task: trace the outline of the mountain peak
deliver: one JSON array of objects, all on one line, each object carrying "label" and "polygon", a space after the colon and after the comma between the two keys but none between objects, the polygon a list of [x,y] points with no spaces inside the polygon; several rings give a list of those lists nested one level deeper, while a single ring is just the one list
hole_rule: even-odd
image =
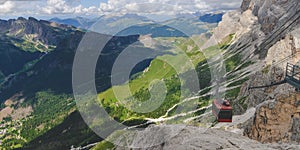
[{"label": "mountain peak", "polygon": [[23,17],[18,17],[17,20],[23,21],[27,21],[27,19]]},{"label": "mountain peak", "polygon": [[33,17],[29,17],[28,20],[30,21],[34,21],[38,22],[38,20],[37,19]]},{"label": "mountain peak", "polygon": [[43,20],[39,20],[35,18],[31,17],[27,19],[23,17],[20,17],[16,19],[11,19],[7,21],[5,20],[1,20],[0,23],[0,30],[1,28],[0,35],[1,35],[12,38],[17,39],[24,41],[26,41],[32,44],[36,42],[41,43],[45,46],[56,46],[59,42],[66,34],[66,32],[74,30],[74,28],[69,27],[62,25],[58,25],[56,29],[53,28],[51,23],[47,21]]}]

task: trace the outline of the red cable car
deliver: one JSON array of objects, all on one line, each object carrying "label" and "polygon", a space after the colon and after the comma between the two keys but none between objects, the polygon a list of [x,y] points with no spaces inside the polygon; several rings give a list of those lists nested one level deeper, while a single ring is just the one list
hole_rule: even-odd
[{"label": "red cable car", "polygon": [[214,115],[217,119],[218,122],[232,122],[232,108],[229,102],[230,101],[224,100],[214,100],[213,102],[212,111]]}]

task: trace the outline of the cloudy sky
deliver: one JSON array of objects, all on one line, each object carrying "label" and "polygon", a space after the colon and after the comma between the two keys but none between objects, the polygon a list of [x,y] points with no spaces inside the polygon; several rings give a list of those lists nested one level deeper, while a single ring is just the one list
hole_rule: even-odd
[{"label": "cloudy sky", "polygon": [[12,18],[20,16],[26,17],[31,16],[39,18],[46,18],[59,17],[64,18],[78,16],[92,17],[104,15],[114,14],[118,14],[135,13],[145,15],[173,15],[190,13],[201,12],[210,12],[228,10],[236,9],[241,5],[242,0],[0,0],[0,18]]}]

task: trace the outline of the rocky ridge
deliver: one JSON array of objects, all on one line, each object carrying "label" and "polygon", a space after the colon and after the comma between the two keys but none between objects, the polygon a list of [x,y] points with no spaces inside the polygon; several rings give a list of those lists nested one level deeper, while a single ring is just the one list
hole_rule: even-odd
[{"label": "rocky ridge", "polygon": [[29,40],[36,42],[38,41],[48,46],[52,45],[53,46],[57,46],[60,42],[63,38],[64,39],[67,34],[76,29],[70,26],[57,24],[57,23],[50,22],[43,20],[38,20],[32,17],[30,17],[26,19],[22,17],[17,18],[19,19],[0,20],[0,30],[1,28],[0,35],[1,33],[4,38],[3,34],[9,37],[20,39]]}]

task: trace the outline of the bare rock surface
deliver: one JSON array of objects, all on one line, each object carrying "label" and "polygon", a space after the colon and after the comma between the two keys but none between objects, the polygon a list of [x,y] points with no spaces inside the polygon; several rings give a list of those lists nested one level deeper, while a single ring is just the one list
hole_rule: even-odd
[{"label": "bare rock surface", "polygon": [[[159,150],[166,149],[179,150],[202,149],[224,149],[237,150],[262,149],[266,150],[281,149],[288,149],[295,150],[300,148],[300,146],[295,145],[263,144],[256,141],[240,135],[234,133],[228,132],[218,129],[211,129],[189,126],[184,127],[179,133],[174,135],[174,130],[176,134],[178,128],[180,129],[184,126],[180,125],[165,125],[163,126],[152,126],[148,128],[140,134],[135,137],[131,143],[128,143],[128,147],[116,147],[117,150],[130,149],[144,149]],[[150,147],[146,147],[150,143],[154,144],[158,142],[159,143]],[[167,140],[166,141],[165,137],[173,137]]]},{"label": "bare rock surface", "polygon": [[299,135],[300,127],[299,121],[300,119],[300,93],[289,93],[289,95],[282,95],[276,96],[274,100],[270,100],[263,103],[258,107],[254,118],[253,119],[253,123],[245,131],[246,135],[253,139],[266,143],[276,142],[295,143],[300,143],[300,133]]},{"label": "bare rock surface", "polygon": [[299,0],[243,0],[240,11],[228,13],[223,16],[223,20],[214,31],[214,36],[217,41],[226,35],[235,33],[235,37],[234,41],[228,49],[229,53],[237,53],[243,56],[243,60],[254,62],[253,67],[249,67],[239,72],[241,74],[248,71],[250,80],[243,84],[239,96],[234,102],[234,106],[235,114],[240,115],[244,113],[250,108],[256,108],[255,113],[253,117],[243,125],[244,134],[251,138],[259,141],[265,143],[281,142],[288,143],[300,143],[299,130],[300,132],[299,123],[299,106],[300,94],[295,92],[295,88],[288,84],[283,84],[270,87],[255,89],[248,89],[251,87],[269,85],[282,81],[285,77],[285,68],[287,62],[295,64],[300,61],[300,37],[300,5]]},{"label": "bare rock surface", "polygon": [[279,67],[273,67],[271,68],[265,68],[265,70],[261,72],[257,72],[249,81],[244,84],[244,86],[248,87],[241,91],[240,97],[245,97],[244,102],[235,102],[236,113],[244,114],[244,109],[238,109],[244,106],[245,104],[248,109],[252,107],[256,108],[254,116],[250,120],[240,127],[244,129],[243,134],[251,138],[264,143],[282,142],[285,143],[300,143],[300,133],[299,135],[300,127],[299,121],[300,115],[300,93],[295,91],[295,88],[288,84],[287,83],[270,87],[254,89],[248,89],[249,87],[258,86],[264,85],[268,85],[279,82],[284,80],[284,70]]}]

